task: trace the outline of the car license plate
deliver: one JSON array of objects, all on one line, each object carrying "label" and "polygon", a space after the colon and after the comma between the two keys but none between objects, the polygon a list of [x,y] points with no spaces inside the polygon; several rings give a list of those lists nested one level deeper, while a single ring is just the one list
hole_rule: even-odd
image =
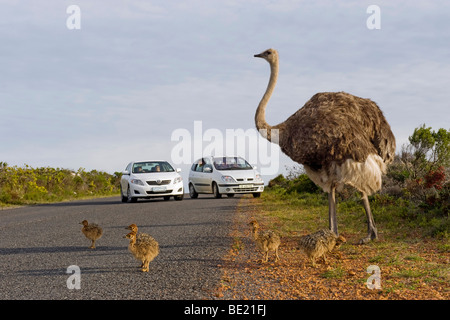
[{"label": "car license plate", "polygon": [[239,185],[239,188],[251,188],[254,186],[251,184],[247,184],[249,185]]},{"label": "car license plate", "polygon": [[166,187],[161,186],[159,187],[153,187],[152,191],[155,192],[165,192],[167,190]]}]

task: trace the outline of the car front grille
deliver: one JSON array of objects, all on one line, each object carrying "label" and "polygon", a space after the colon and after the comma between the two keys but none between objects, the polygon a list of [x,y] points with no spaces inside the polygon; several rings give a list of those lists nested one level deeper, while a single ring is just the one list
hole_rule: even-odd
[{"label": "car front grille", "polygon": [[243,188],[235,187],[237,188],[233,188],[234,192],[253,192],[258,190],[258,187],[253,187]]},{"label": "car front grille", "polygon": [[171,180],[149,180],[151,181],[146,181],[148,185],[167,185],[171,183]]},{"label": "car front grille", "polygon": [[167,190],[162,192],[146,191],[146,193],[150,195],[155,194],[165,194],[172,193],[173,190]]}]

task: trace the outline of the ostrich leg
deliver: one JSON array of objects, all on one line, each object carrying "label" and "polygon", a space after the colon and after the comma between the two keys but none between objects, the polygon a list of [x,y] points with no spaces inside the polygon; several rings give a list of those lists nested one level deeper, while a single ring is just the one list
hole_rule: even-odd
[{"label": "ostrich leg", "polygon": [[363,203],[367,218],[368,228],[368,233],[367,237],[360,240],[358,244],[365,244],[371,241],[372,240],[378,239],[377,233],[377,229],[375,226],[374,220],[371,211],[369,202],[368,197],[366,193],[362,193],[362,197]]},{"label": "ostrich leg", "polygon": [[331,188],[329,195],[328,193],[329,207],[329,224],[330,230],[334,232],[337,236],[338,235],[338,231],[336,213],[336,204],[335,191],[336,187],[333,185]]}]

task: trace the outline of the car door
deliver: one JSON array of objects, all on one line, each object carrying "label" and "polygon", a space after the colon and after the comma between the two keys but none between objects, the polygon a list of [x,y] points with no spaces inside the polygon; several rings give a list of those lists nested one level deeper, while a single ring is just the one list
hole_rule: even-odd
[{"label": "car door", "polygon": [[[122,174],[121,179],[121,186],[124,194],[126,194],[128,188],[129,180],[131,172],[132,163],[129,163],[126,168]],[[128,172],[128,174],[125,174],[125,172]]]},{"label": "car door", "polygon": [[211,193],[211,180],[212,182],[211,173],[211,169],[204,170],[205,166],[210,168],[211,161],[206,158],[202,158],[197,160],[191,168],[190,176],[190,180],[194,185],[197,192],[202,193]]},{"label": "car door", "polygon": [[213,192],[212,191],[212,176],[213,168],[211,160],[208,158],[202,158],[202,164],[201,166],[197,166],[198,172],[198,183],[201,187],[202,192],[209,193]]},{"label": "car door", "polygon": [[194,186],[196,191],[198,192],[202,192],[201,184],[200,186],[199,184],[200,174],[202,170],[197,170],[197,168],[201,162],[202,160],[203,159],[199,159],[195,161],[191,167],[191,170],[189,174],[189,180]]}]

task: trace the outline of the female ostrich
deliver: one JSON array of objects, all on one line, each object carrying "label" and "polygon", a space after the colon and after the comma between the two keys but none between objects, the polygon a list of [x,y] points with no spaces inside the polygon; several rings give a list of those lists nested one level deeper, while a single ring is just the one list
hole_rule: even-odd
[{"label": "female ostrich", "polygon": [[335,193],[345,184],[351,185],[362,193],[362,199],[368,222],[368,234],[366,238],[361,239],[359,243],[363,244],[377,238],[377,230],[371,213],[368,196],[381,188],[381,180],[387,164],[393,161],[395,152],[395,138],[387,122],[377,104],[370,100],[354,96],[344,92],[331,92],[317,93],[301,108],[284,122],[271,127],[265,120],[265,109],[276,84],[278,73],[278,52],[272,48],[254,56],[262,58],[269,62],[271,70],[270,80],[266,91],[256,111],[255,118],[256,127],[263,136],[271,142],[278,143],[282,151],[295,161],[303,165],[307,174],[312,181],[328,193],[329,207],[329,224],[332,231],[338,236]]}]

